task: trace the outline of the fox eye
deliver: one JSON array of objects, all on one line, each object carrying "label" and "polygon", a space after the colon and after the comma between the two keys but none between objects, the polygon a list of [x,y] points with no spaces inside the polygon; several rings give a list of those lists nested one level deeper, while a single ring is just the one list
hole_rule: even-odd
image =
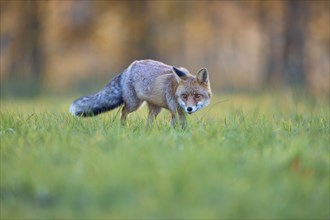
[{"label": "fox eye", "polygon": [[181,99],[185,100],[189,97],[185,94],[184,94],[180,96],[183,98]]},{"label": "fox eye", "polygon": [[194,98],[197,99],[198,99],[202,96],[199,94],[194,94]]}]

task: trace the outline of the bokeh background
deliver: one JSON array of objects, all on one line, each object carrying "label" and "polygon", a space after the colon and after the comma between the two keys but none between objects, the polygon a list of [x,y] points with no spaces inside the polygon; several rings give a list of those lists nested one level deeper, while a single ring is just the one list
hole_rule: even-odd
[{"label": "bokeh background", "polygon": [[297,87],[302,88],[316,95],[329,93],[329,1],[207,1],[73,1],[67,0],[29,1],[1,0],[0,16],[1,22],[0,41],[1,97],[30,97],[51,94],[63,96],[74,93],[96,91],[114,76],[126,68],[132,61],[142,59],[155,59],[171,65],[183,66],[195,73],[202,67],[207,67],[211,75],[211,82],[214,91],[258,91],[271,88],[279,89]]}]

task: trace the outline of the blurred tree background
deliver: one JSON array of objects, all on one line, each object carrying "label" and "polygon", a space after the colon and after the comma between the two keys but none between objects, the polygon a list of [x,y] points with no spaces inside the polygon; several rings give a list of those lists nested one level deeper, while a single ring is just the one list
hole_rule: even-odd
[{"label": "blurred tree background", "polygon": [[302,87],[316,94],[329,94],[329,1],[166,1],[99,1],[67,0],[29,1],[1,0],[0,16],[1,22],[0,40],[1,96],[39,95],[49,93],[64,95],[77,89],[95,91],[113,76],[126,68],[132,61],[140,59],[156,59],[171,65],[187,67],[193,74],[202,66],[210,70],[212,86],[214,91],[223,89],[253,91],[265,88],[281,88]]}]

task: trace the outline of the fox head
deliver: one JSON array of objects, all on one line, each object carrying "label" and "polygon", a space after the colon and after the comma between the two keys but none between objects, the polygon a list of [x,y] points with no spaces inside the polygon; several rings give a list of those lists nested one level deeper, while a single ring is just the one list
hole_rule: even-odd
[{"label": "fox head", "polygon": [[202,68],[195,76],[191,75],[188,71],[182,68],[179,69],[173,66],[173,71],[176,75],[176,77],[178,82],[178,86],[175,94],[179,105],[189,114],[191,114],[204,107],[208,105],[210,101],[212,95],[211,90],[209,79],[209,74],[207,68]]}]

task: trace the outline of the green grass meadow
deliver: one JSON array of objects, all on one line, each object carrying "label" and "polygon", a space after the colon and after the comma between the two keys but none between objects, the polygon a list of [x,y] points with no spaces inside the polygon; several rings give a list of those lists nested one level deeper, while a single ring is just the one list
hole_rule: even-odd
[{"label": "green grass meadow", "polygon": [[73,98],[41,98],[30,100],[1,99],[0,128],[1,147],[0,214],[1,219],[20,218],[40,219],[69,218],[107,218],[122,219],[153,218],[246,219],[329,219],[329,97],[315,97],[296,93],[281,93],[237,94],[222,94],[215,96],[208,107],[192,115],[187,116],[189,127],[185,130],[169,127],[169,113],[163,110],[153,126],[147,129],[145,125],[147,116],[146,107],[130,115],[126,126],[120,126],[118,109],[93,118],[77,118],[70,115],[67,110]]}]

